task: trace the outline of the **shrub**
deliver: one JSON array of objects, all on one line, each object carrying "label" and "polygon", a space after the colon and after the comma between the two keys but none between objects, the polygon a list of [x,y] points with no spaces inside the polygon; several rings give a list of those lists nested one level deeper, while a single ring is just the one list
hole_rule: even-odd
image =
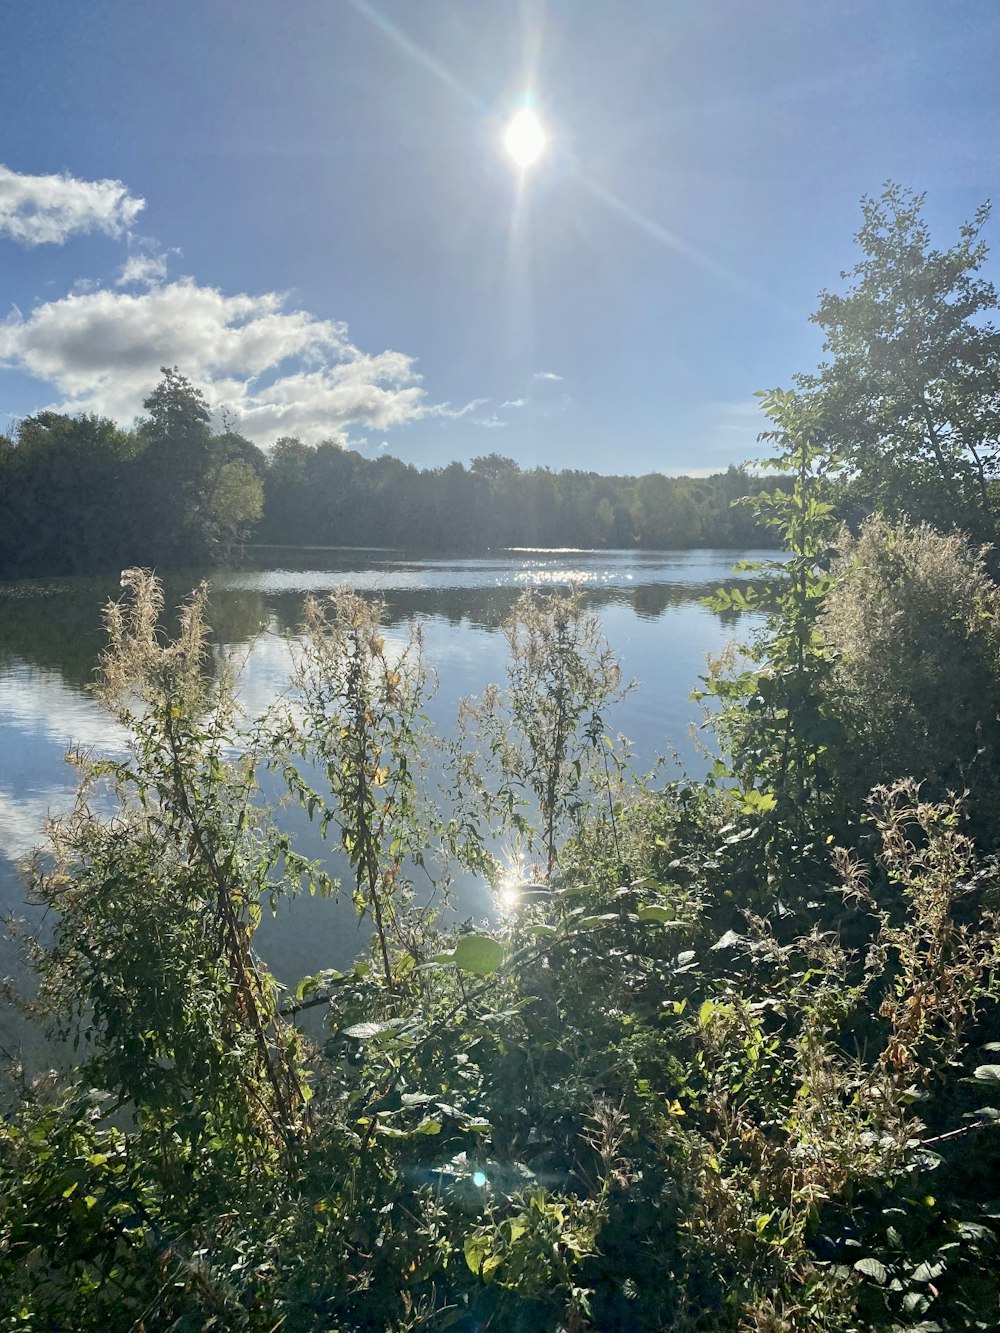
[{"label": "shrub", "polygon": [[925,525],[896,527],[875,516],[863,526],[857,539],[844,535],[834,570],[836,582],[827,599],[818,627],[835,660],[829,687],[832,707],[848,731],[839,759],[843,804],[856,810],[873,785],[908,775],[925,784],[925,795],[933,799],[968,789],[969,814],[979,838],[995,846],[1000,745],[1000,592],[985,571],[984,554],[958,533],[944,535]]}]

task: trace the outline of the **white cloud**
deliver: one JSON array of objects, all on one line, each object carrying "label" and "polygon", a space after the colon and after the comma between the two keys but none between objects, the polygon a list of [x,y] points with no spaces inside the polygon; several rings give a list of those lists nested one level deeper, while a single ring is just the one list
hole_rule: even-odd
[{"label": "white cloud", "polygon": [[0,163],[0,237],[5,236],[23,245],[62,244],[72,234],[100,231],[117,238],[126,233],[145,204],[143,199],[130,195],[122,182],[115,180],[85,181],[66,175],[33,175],[18,173]]},{"label": "white cloud", "polygon": [[428,404],[412,357],[396,351],[365,354],[350,342],[346,325],[286,307],[286,299],[278,293],[228,295],[185,278],[137,292],[104,290],[73,294],[38,306],[27,317],[16,311],[0,325],[0,366],[19,369],[53,386],[62,397],[55,409],[68,412],[94,411],[127,423],[141,411],[142,400],[157,383],[161,365],[178,365],[205,394],[211,406],[232,412],[238,428],[263,444],[285,433],[310,442],[331,438],[343,440],[349,424],[383,430],[429,416],[462,417],[479,405]]},{"label": "white cloud", "polygon": [[167,259],[165,254],[150,254],[136,253],[129,256],[114,284],[119,287],[135,285],[153,286],[163,282],[167,273]]},{"label": "white cloud", "polygon": [[506,400],[501,405],[501,409],[506,408],[520,408],[526,405],[527,399],[523,398],[512,400]]},{"label": "white cloud", "polygon": [[452,419],[461,419],[489,402],[489,398],[474,398],[460,408],[453,408],[450,403],[443,404],[428,408],[427,414]]},{"label": "white cloud", "polygon": [[535,372],[533,379],[543,381],[561,382],[563,377],[555,373],[546,371]]},{"label": "white cloud", "polygon": [[280,293],[226,295],[189,277],[167,281],[169,255],[154,238],[137,236],[129,229],[145,203],[118,181],[82,181],[65,175],[27,176],[0,166],[0,233],[27,245],[64,241],[71,234],[96,230],[127,239],[130,252],[112,284],[81,279],[65,297],[38,304],[26,315],[16,308],[0,324],[0,369],[17,369],[50,386],[59,398],[47,406],[62,412],[96,412],[129,424],[142,410],[142,403],[159,379],[161,366],[177,365],[205,395],[211,407],[228,412],[237,428],[265,445],[280,435],[294,435],[311,444],[327,438],[347,444],[350,426],[381,431],[424,418],[461,419],[474,413],[488,401],[479,397],[462,406],[428,401],[412,356],[389,350],[370,355],[353,346],[345,324],[291,308]]}]

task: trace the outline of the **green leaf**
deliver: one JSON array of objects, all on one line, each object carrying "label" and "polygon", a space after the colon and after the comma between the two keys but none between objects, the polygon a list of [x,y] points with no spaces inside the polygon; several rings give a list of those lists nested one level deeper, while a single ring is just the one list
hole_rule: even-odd
[{"label": "green leaf", "polygon": [[502,944],[491,936],[476,934],[468,934],[460,937],[456,943],[454,953],[454,962],[460,970],[480,975],[487,975],[497,970],[503,961],[504,951]]},{"label": "green leaf", "polygon": [[303,1000],[307,995],[311,994],[319,988],[319,982],[317,977],[313,976],[306,976],[301,979],[296,988],[295,995],[295,999],[299,1001]]},{"label": "green leaf", "polygon": [[617,913],[605,913],[603,914],[593,915],[581,918],[575,925],[577,930],[589,930],[613,922],[620,922],[621,919]]},{"label": "green leaf", "polygon": [[370,1040],[379,1036],[388,1029],[386,1024],[374,1022],[360,1022],[342,1030],[343,1035],[361,1040]]},{"label": "green leaf", "polygon": [[919,1265],[912,1275],[913,1280],[919,1282],[928,1282],[933,1281],[937,1278],[945,1271],[946,1265],[940,1261],[935,1262],[930,1260],[926,1260]]},{"label": "green leaf", "polygon": [[972,1078],[978,1082],[991,1085],[995,1085],[1000,1089],[1000,1065],[988,1064],[978,1066],[974,1071]]},{"label": "green leaf", "polygon": [[888,1270],[880,1261],[872,1256],[867,1256],[855,1262],[853,1266],[856,1271],[872,1279],[880,1285],[884,1285],[888,1278]]},{"label": "green leaf", "polygon": [[686,924],[682,921],[675,919],[675,914],[667,907],[653,905],[640,907],[636,913],[640,921],[655,922],[663,923],[672,927],[681,927]]},{"label": "green leaf", "polygon": [[762,792],[752,788],[739,794],[739,798],[746,812],[764,814],[775,809],[777,802],[775,795],[770,792]]},{"label": "green leaf", "polygon": [[490,1251],[490,1244],[488,1238],[477,1233],[473,1233],[465,1239],[463,1250],[467,1265],[473,1274],[479,1276],[482,1266]]}]

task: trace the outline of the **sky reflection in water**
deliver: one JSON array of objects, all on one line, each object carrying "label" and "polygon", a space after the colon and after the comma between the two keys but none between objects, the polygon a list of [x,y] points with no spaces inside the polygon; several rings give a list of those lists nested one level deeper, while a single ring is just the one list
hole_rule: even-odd
[{"label": "sky reflection in water", "polygon": [[[621,657],[624,677],[639,685],[607,718],[610,727],[632,738],[636,767],[649,768],[658,754],[676,754],[687,769],[698,770],[701,762],[688,730],[699,714],[689,698],[709,652],[718,652],[735,631],[736,618],[722,619],[697,602],[730,577],[732,562],[744,553],[717,551],[671,552],[526,552],[453,560],[383,552],[260,553],[260,565],[213,574],[210,617],[217,643],[247,652],[241,687],[247,711],[259,714],[287,688],[290,650],[305,593],[320,594],[344,583],[384,598],[389,631],[402,633],[415,617],[423,623],[428,661],[441,683],[427,710],[436,730],[451,732],[459,699],[504,676],[505,647],[497,628],[525,587],[555,588],[576,580],[603,621],[605,634]],[[0,909],[21,911],[24,892],[14,864],[38,842],[45,818],[69,808],[75,776],[63,756],[76,745],[104,753],[121,752],[125,739],[88,690],[101,646],[100,607],[121,592],[116,578],[39,581],[0,586]],[[265,923],[261,941],[279,975],[291,978],[322,967],[341,966],[361,943],[350,905],[299,900],[278,921]],[[307,854],[330,857],[301,811],[282,810],[278,818],[304,840]],[[482,885],[465,884],[459,891],[459,913],[484,916],[497,908]],[[167,580],[167,605],[177,605],[201,576],[188,572]],[[275,802],[282,796],[273,778],[264,778],[265,799]]]}]

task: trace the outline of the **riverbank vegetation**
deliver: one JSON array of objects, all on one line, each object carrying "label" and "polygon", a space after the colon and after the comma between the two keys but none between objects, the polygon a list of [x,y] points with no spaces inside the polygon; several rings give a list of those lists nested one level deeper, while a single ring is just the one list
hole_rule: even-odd
[{"label": "riverbank vegetation", "polygon": [[[440,806],[425,778],[427,675],[419,636],[388,638],[378,605],[349,591],[306,607],[291,693],[260,718],[242,715],[237,683],[206,637],[203,588],[187,599],[172,638],[161,629],[161,586],[149,572],[128,571],[122,601],[108,608],[99,692],[132,739],[124,760],[81,759],[81,798],[28,872],[32,894],[50,909],[51,936],[32,947],[39,983],[34,1012],[76,1050],[76,1070],[22,1081],[0,1137],[0,1328],[98,1330],[677,1330],[728,1331],[988,1330],[1000,1323],[1000,1014],[1000,823],[995,795],[1000,694],[997,588],[974,521],[941,532],[898,508],[847,530],[837,506],[856,465],[819,386],[765,396],[773,484],[750,502],[754,519],[785,552],[715,604],[761,613],[757,636],[710,664],[702,682],[709,775],[660,787],[632,776],[605,712],[623,685],[613,653],[577,590],[517,603],[509,619],[506,677],[470,704],[448,752],[451,792]],[[253,947],[261,915],[302,892],[351,895],[370,942],[353,969],[318,973],[284,993]],[[307,862],[257,798],[257,775],[266,764],[351,866],[338,889],[323,862]],[[498,893],[494,922],[457,921],[438,910],[453,867],[488,876]],[[949,459],[937,423],[913,457]],[[891,191],[882,205],[908,225]]]}]

